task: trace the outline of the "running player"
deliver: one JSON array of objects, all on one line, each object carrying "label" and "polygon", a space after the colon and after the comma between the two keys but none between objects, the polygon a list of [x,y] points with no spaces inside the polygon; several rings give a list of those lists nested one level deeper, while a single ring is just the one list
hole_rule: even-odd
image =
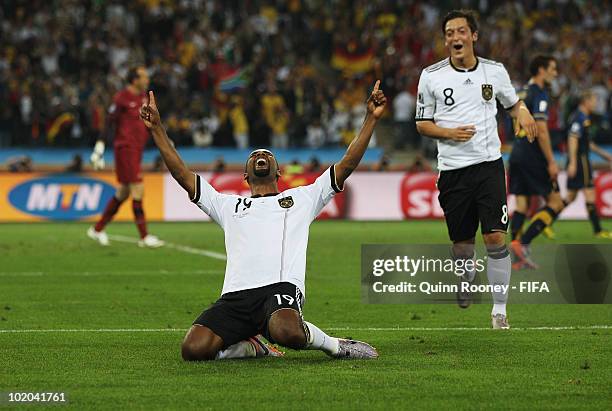
[{"label": "running player", "polygon": [[[438,181],[439,201],[444,212],[450,238],[453,243],[452,252],[455,259],[473,259],[475,236],[479,223],[489,257],[487,263],[487,274],[490,284],[509,285],[511,269],[510,255],[505,242],[508,218],[504,164],[501,157],[496,118],[497,108],[496,101],[500,102],[526,132],[529,139],[533,140],[538,133],[535,121],[524,104],[519,99],[503,64],[475,56],[474,46],[479,34],[476,20],[472,11],[456,10],[447,14],[443,21],[442,30],[450,57],[422,70],[418,88],[416,120],[419,133],[437,139],[439,177]],[[507,293],[493,293],[492,325],[494,329],[509,329],[506,313]],[[470,295],[459,293],[457,297],[460,307],[470,306]],[[460,281],[472,282],[475,275],[474,271],[463,276]]]},{"label": "running player", "polygon": [[172,175],[187,192],[191,200],[224,229],[227,258],[225,277],[221,298],[197,318],[185,337],[182,346],[182,355],[185,360],[206,360],[250,357],[279,354],[262,341],[258,334],[263,334],[269,341],[294,349],[316,349],[338,358],[374,358],[378,356],[376,350],[366,343],[330,337],[313,324],[302,320],[304,296],[307,242],[310,224],[336,193],[341,191],[346,180],[359,163],[367,147],[377,122],[385,109],[386,99],[377,82],[367,102],[367,114],[359,134],[352,142],[343,158],[324,172],[313,184],[280,192],[277,183],[280,172],[275,156],[268,150],[256,150],[250,154],[245,166],[244,177],[252,192],[251,197],[220,194],[204,179],[189,170],[170,143],[160,119],[153,92],[149,92],[149,104],[141,108],[141,117],[150,130],[163,159]]},{"label": "running player", "polygon": [[[148,233],[142,202],[144,190],[141,173],[141,164],[143,151],[149,136],[149,132],[139,117],[140,106],[146,101],[145,93],[149,85],[149,77],[145,67],[139,66],[130,69],[127,76],[127,86],[115,95],[107,117],[106,133],[107,139],[114,134],[114,152],[116,176],[120,186],[106,206],[103,214],[95,226],[88,228],[87,235],[104,246],[109,245],[109,240],[104,228],[112,219],[123,202],[131,195],[134,219],[140,236],[138,246],[156,248],[165,244],[155,236]],[[105,150],[105,140],[98,140],[91,156],[91,161],[95,169],[100,169],[104,167],[103,155]]]},{"label": "running player", "polygon": [[[531,260],[529,246],[533,239],[555,220],[564,207],[564,203],[559,192],[557,181],[558,169],[553,152],[547,125],[548,117],[549,96],[546,89],[557,76],[557,62],[552,56],[536,56],[530,64],[530,71],[531,77],[527,86],[520,96],[535,119],[538,127],[538,144],[533,144],[522,138],[517,138],[514,143],[509,163],[509,192],[516,195],[516,209],[513,215],[511,226],[512,239],[511,246],[514,256],[513,268],[537,268],[536,264]],[[546,205],[535,213],[527,230],[521,236],[521,230],[528,210],[530,197],[536,195],[546,198]]]},{"label": "running player", "polygon": [[598,97],[591,91],[586,91],[581,96],[577,111],[571,116],[568,140],[568,154],[567,175],[568,203],[574,202],[579,191],[583,191],[586,202],[586,206],[594,234],[597,238],[610,239],[612,235],[609,231],[603,230],[601,226],[595,203],[595,193],[593,181],[593,172],[589,157],[591,151],[596,153],[612,165],[612,156],[589,139],[589,128],[591,124],[590,115],[596,106]]}]

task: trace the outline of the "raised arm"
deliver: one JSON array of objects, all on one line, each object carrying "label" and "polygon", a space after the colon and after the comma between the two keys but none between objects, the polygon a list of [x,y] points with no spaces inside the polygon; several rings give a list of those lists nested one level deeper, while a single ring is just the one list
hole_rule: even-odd
[{"label": "raised arm", "polygon": [[186,190],[192,200],[195,196],[196,190],[194,173],[190,171],[182,160],[168,136],[162,123],[160,115],[156,105],[155,98],[153,92],[149,90],[149,104],[141,106],[140,116],[144,123],[150,130],[155,143],[158,148],[162,158],[174,179]]},{"label": "raised arm", "polygon": [[360,162],[368,146],[375,127],[378,120],[383,114],[386,104],[386,98],[382,90],[379,90],[380,80],[378,80],[375,85],[371,94],[367,101],[367,113],[363,124],[358,134],[350,144],[345,154],[339,162],[335,164],[334,169],[336,178],[336,182],[341,189],[345,181],[356,168]]}]

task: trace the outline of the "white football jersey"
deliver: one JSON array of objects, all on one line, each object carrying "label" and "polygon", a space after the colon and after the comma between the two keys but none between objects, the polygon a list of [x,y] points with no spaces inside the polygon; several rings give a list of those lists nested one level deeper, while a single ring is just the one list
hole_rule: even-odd
[{"label": "white football jersey", "polygon": [[465,70],[454,67],[448,58],[426,68],[422,72],[419,81],[415,121],[429,120],[444,128],[455,128],[460,126],[473,125],[477,129],[475,134],[468,142],[457,142],[450,140],[438,140],[438,169],[443,170],[456,169],[487,161],[493,161],[501,157],[501,143],[498,135],[496,118],[497,110],[496,99],[507,109],[513,107],[519,100],[505,67],[501,63],[477,57],[477,64],[473,69]]},{"label": "white football jersey", "polygon": [[222,294],[247,289],[260,287],[280,282],[289,282],[295,285],[304,293],[305,285],[306,255],[310,224],[336,193],[341,191],[336,182],[333,165],[311,184],[290,189],[273,196],[247,197],[219,193],[203,178],[196,174],[196,193],[192,201],[222,227],[224,231],[227,260]]}]

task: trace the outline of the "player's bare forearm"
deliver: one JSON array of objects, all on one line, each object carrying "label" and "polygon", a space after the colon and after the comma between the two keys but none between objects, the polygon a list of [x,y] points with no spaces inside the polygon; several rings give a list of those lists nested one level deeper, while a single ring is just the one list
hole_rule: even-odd
[{"label": "player's bare forearm", "polygon": [[509,109],[508,110],[509,115],[514,119],[516,119],[520,127],[517,127],[516,132],[518,132],[521,128],[525,130],[528,139],[531,143],[538,135],[538,127],[533,117],[523,101],[519,100],[516,104]]},{"label": "player's bare forearm", "polygon": [[470,140],[476,133],[476,128],[472,125],[467,125],[454,128],[444,128],[437,125],[432,121],[426,120],[428,121],[421,121],[417,122],[417,129],[420,134],[431,138],[443,140],[451,140],[457,142],[465,142]]},{"label": "player's bare forearm", "polygon": [[342,188],[346,179],[357,168],[368,146],[378,119],[380,119],[384,111],[386,104],[386,98],[382,90],[379,89],[380,83],[378,79],[374,86],[371,94],[366,102],[367,112],[364,122],[356,138],[352,141],[343,157],[338,163],[334,165],[335,176],[338,187]]},{"label": "player's bare forearm", "polygon": [[541,120],[536,121],[538,128],[538,144],[543,153],[546,160],[549,164],[554,162],[554,157],[549,133],[547,125],[545,121]]},{"label": "player's bare forearm", "polygon": [[148,94],[149,100],[148,104],[142,106],[140,110],[140,117],[146,126],[151,132],[154,141],[160,153],[163,160],[174,179],[186,190],[190,198],[194,198],[196,190],[194,174],[186,167],[168,136],[161,120],[161,117],[156,104],[154,93],[150,90]]},{"label": "player's bare forearm", "polygon": [[186,190],[190,198],[193,198],[195,194],[195,180],[192,172],[188,169],[171,142],[167,134],[163,125],[160,124],[150,128],[154,141],[160,153],[163,160],[174,179]]},{"label": "player's bare forearm", "polygon": [[575,165],[577,162],[578,142],[578,138],[570,136],[568,140],[568,149],[569,165]]},{"label": "player's bare forearm", "polygon": [[431,138],[440,139],[446,139],[450,138],[449,134],[450,129],[445,128],[438,126],[432,121],[418,121],[416,124],[418,132],[423,135]]},{"label": "player's bare forearm", "polygon": [[524,110],[529,111],[527,107],[523,101],[519,100],[517,103],[508,110],[507,111],[510,116],[515,119],[519,117],[520,111],[520,110]]},{"label": "player's bare forearm", "polygon": [[372,115],[368,113],[360,130],[357,136],[350,144],[344,156],[335,166],[336,181],[340,188],[343,186],[344,182],[349,176],[358,166],[368,146],[377,122],[377,119]]},{"label": "player's bare forearm", "polygon": [[590,150],[597,154],[605,160],[609,162],[612,162],[612,155],[611,155],[606,151],[600,147],[595,143],[591,142],[590,145]]}]

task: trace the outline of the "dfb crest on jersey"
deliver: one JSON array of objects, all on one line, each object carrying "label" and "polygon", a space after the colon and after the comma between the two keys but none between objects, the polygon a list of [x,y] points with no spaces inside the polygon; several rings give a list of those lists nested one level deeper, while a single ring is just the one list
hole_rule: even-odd
[{"label": "dfb crest on jersey", "polygon": [[289,208],[293,206],[294,204],[294,202],[291,196],[287,196],[289,197],[285,197],[278,200],[280,207],[285,208]]},{"label": "dfb crest on jersey", "polygon": [[493,85],[489,84],[482,84],[482,97],[487,101],[491,100],[491,99],[493,96]]}]

